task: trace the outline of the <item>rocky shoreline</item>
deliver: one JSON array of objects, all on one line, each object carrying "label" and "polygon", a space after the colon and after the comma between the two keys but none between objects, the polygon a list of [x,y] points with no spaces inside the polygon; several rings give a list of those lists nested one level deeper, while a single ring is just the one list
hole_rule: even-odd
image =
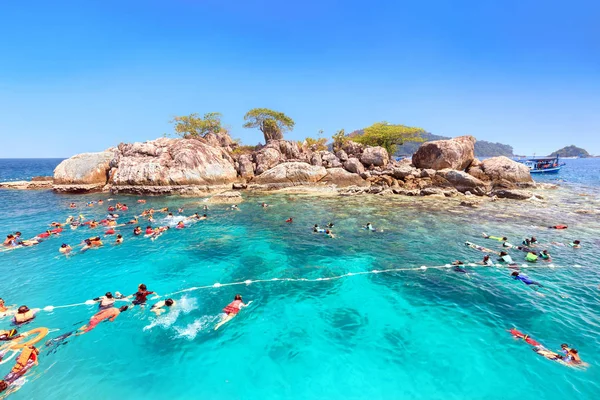
[{"label": "rocky shoreline", "polygon": [[410,160],[394,161],[384,148],[365,146],[348,140],[335,151],[321,150],[282,139],[273,140],[251,152],[242,152],[226,133],[215,134],[211,133],[202,138],[188,139],[162,138],[142,143],[124,143],[101,152],[78,154],[62,162],[56,167],[52,180],[2,183],[0,187],[20,189],[52,189],[57,192],[70,193],[85,193],[99,191],[144,195],[170,195],[199,196],[227,192],[232,190],[271,191],[290,190],[311,193],[321,192],[348,196],[363,194],[452,197],[530,199],[536,196],[531,189],[546,189],[553,186],[535,184],[527,167],[505,157],[495,157],[480,161],[474,157],[475,138],[468,136],[423,143]]}]

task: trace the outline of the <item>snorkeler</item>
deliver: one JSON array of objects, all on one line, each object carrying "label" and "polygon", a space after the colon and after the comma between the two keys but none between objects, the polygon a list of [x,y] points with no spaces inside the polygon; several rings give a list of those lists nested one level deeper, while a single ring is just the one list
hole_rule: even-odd
[{"label": "snorkeler", "polygon": [[488,239],[495,240],[499,241],[504,242],[508,241],[507,237],[501,237],[486,235],[488,234],[484,233],[482,235],[484,239]]},{"label": "snorkeler", "polygon": [[483,258],[483,259],[480,264],[486,266],[492,266],[494,265],[492,260],[491,260],[490,256],[486,254]]},{"label": "snorkeler", "polygon": [[514,262],[508,253],[504,251],[500,252],[500,258],[497,260],[508,264],[510,265],[515,263]]},{"label": "snorkeler", "polygon": [[62,254],[68,255],[72,250],[71,246],[70,246],[67,244],[63,243],[59,249],[59,252]]},{"label": "snorkeler", "polygon": [[133,305],[143,305],[146,303],[148,295],[153,294],[157,295],[155,292],[147,290],[147,286],[144,284],[140,284],[138,287],[138,291],[135,293],[127,297],[128,298],[135,296],[135,298],[132,302]]},{"label": "snorkeler", "polygon": [[160,301],[151,306],[151,311],[153,312],[158,316],[165,312],[167,307],[168,308],[172,307],[177,304],[176,303],[173,299],[170,298],[163,301]]},{"label": "snorkeler", "polygon": [[575,240],[568,245],[572,247],[573,248],[581,248],[581,244],[579,243],[582,243],[578,240]]},{"label": "snorkeler", "polygon": [[123,306],[119,308],[113,307],[102,310],[92,316],[87,324],[79,328],[77,335],[81,335],[86,333],[92,330],[101,322],[107,320],[113,322],[120,314],[128,309],[128,306]]},{"label": "snorkeler", "polygon": [[183,221],[179,221],[176,226],[176,229],[181,229],[185,228],[185,223],[184,225]]},{"label": "snorkeler", "polygon": [[12,384],[27,373],[32,367],[38,364],[38,358],[39,350],[33,346],[25,346],[18,357],[15,364],[11,370],[0,382],[0,393],[6,391],[10,386]]},{"label": "snorkeler", "polygon": [[291,217],[289,218],[284,222],[288,223],[292,223],[293,222],[293,218]]},{"label": "snorkeler", "polygon": [[83,252],[84,252],[91,248],[95,247],[99,247],[103,245],[102,241],[101,240],[97,240],[85,239],[84,241],[84,245],[80,251]]},{"label": "snorkeler", "polygon": [[102,310],[107,309],[113,307],[114,304],[116,300],[112,293],[111,292],[107,292],[104,296],[102,296],[92,299],[95,301],[99,303],[99,309]]},{"label": "snorkeler", "polygon": [[231,206],[231,210],[233,210],[240,211],[239,207],[235,204]]},{"label": "snorkeler", "polygon": [[551,257],[548,251],[549,250],[544,250],[540,252],[539,253],[539,257],[545,261],[549,261],[548,262],[552,261]]},{"label": "snorkeler", "polygon": [[117,234],[115,243],[118,244],[119,244],[123,243],[123,239],[124,240],[121,234]]},{"label": "snorkeler", "polygon": [[375,229],[370,222],[368,223],[367,224],[367,225],[362,228],[369,231],[375,231]]},{"label": "snorkeler", "polygon": [[537,262],[538,257],[536,253],[532,251],[531,251],[529,252],[528,252],[525,258],[526,261],[529,262]]},{"label": "snorkeler", "polygon": [[540,287],[544,287],[539,283],[537,282],[532,280],[528,277],[524,275],[520,275],[520,273],[516,271],[512,271],[511,275],[515,280],[519,280],[526,284],[527,286],[531,285],[535,285]]},{"label": "snorkeler", "polygon": [[325,232],[326,236],[328,236],[330,238],[335,238],[335,235],[328,229],[326,229]]},{"label": "snorkeler", "polygon": [[251,301],[246,304],[243,303],[241,294],[236,294],[234,300],[224,308],[221,317],[221,321],[215,326],[214,330],[218,329],[223,325],[228,322],[236,316],[242,308],[248,306],[253,302]]},{"label": "snorkeler", "polygon": [[23,324],[31,321],[35,318],[35,314],[41,310],[39,309],[30,309],[25,305],[19,307],[13,319],[13,323],[17,325]]},{"label": "snorkeler", "polygon": [[262,203],[261,206],[262,208],[266,208],[270,206],[266,203]]},{"label": "snorkeler", "polygon": [[136,226],[133,231],[133,234],[136,236],[140,235],[141,233],[142,235],[142,231],[140,227],[138,226]]}]

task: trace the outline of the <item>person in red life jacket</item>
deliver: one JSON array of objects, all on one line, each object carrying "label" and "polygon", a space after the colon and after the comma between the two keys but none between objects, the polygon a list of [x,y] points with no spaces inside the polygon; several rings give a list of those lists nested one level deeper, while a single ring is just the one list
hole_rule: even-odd
[{"label": "person in red life jacket", "polygon": [[132,302],[133,305],[143,305],[146,303],[148,295],[153,294],[157,295],[155,292],[147,290],[147,286],[144,284],[140,284],[138,287],[138,291],[135,293],[127,297],[128,298],[135,296],[135,298]]},{"label": "person in red life jacket", "polygon": [[89,228],[94,228],[98,227],[98,222],[94,220],[92,220],[89,224]]},{"label": "person in red life jacket", "polygon": [[288,223],[292,223],[293,222],[293,218],[291,217],[289,218],[284,222]]},{"label": "person in red life jacket", "polygon": [[145,229],[145,234],[148,235],[150,235],[154,233],[154,231],[151,226],[147,226],[146,231]]},{"label": "person in red life jacket", "polygon": [[42,239],[50,237],[52,233],[50,230],[48,230],[45,232],[37,235],[36,238],[38,238]]},{"label": "person in red life jacket", "polygon": [[56,235],[60,234],[63,230],[62,227],[59,227],[55,229],[50,231],[51,233]]},{"label": "person in red life jacket", "polygon": [[39,350],[33,346],[25,346],[23,349],[17,359],[15,364],[11,370],[0,382],[0,393],[4,392],[18,379],[26,374],[30,369],[38,364],[38,358]]},{"label": "person in red life jacket", "polygon": [[181,229],[185,228],[185,223],[184,225],[183,221],[179,221],[176,227],[176,229]]},{"label": "person in red life jacket", "polygon": [[86,333],[92,330],[101,322],[108,320],[112,322],[123,312],[127,310],[129,306],[123,306],[119,308],[113,307],[104,309],[93,315],[90,319],[87,325],[80,327],[76,335],[81,335]]},{"label": "person in red life jacket", "polygon": [[514,328],[508,331],[515,337],[520,339],[524,339],[524,341],[532,346],[541,346],[541,344],[533,339],[528,335],[518,331]]},{"label": "person in red life jacket", "polygon": [[218,329],[223,325],[228,322],[236,316],[240,312],[241,308],[249,306],[253,301],[248,302],[247,304],[243,303],[241,294],[236,294],[234,300],[223,309],[223,313],[221,315],[221,321],[215,326],[214,330]]},{"label": "person in red life jacket", "polygon": [[115,230],[112,228],[108,229],[106,232],[105,230],[105,235],[111,235],[115,234]]},{"label": "person in red life jacket", "polygon": [[566,225],[556,225],[554,226],[550,226],[549,229],[556,229],[563,230],[561,229],[566,229],[569,227]]},{"label": "person in red life jacket", "polygon": [[115,211],[115,207],[113,206],[109,206],[107,210],[110,212]]},{"label": "person in red life jacket", "polygon": [[123,204],[120,209],[122,210],[120,211],[127,211],[128,209],[129,208],[125,205],[127,204]]}]

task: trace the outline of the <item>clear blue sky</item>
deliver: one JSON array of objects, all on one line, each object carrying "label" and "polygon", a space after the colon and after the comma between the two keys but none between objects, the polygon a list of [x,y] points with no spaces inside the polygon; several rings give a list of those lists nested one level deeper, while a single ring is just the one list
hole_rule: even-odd
[{"label": "clear blue sky", "polygon": [[383,1],[326,0],[280,1],[268,0],[143,0],[53,1],[1,2],[0,15],[0,157],[63,157],[86,151],[99,151],[123,141],[151,140],[173,130],[168,122],[173,115],[221,111],[234,136],[251,145],[262,139],[259,131],[242,129],[244,112],[253,107],[268,107],[285,112],[296,121],[296,128],[288,137],[296,140],[315,135],[322,128],[328,137],[337,129],[355,130],[380,120],[423,127],[432,133],[450,136],[471,134],[481,139],[512,144],[518,154],[544,154],[573,143],[600,155],[600,1],[459,0]]}]

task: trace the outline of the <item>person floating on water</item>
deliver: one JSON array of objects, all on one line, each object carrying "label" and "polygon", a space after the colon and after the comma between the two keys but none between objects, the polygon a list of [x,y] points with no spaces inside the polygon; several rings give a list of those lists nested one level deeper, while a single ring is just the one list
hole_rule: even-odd
[{"label": "person floating on water", "polygon": [[123,306],[119,308],[112,307],[102,310],[92,316],[89,321],[87,325],[84,325],[78,329],[77,335],[82,335],[92,330],[101,322],[107,320],[113,322],[120,314],[128,309],[128,306]]},{"label": "person floating on water", "polygon": [[240,211],[239,207],[235,204],[231,206],[231,210],[233,210]]},{"label": "person floating on water", "polygon": [[74,202],[70,203],[69,208],[72,208],[73,209],[77,207],[76,204],[77,203],[72,203]]},{"label": "person floating on water", "polygon": [[155,292],[147,290],[147,286],[144,284],[140,284],[138,287],[138,291],[135,293],[127,297],[128,298],[135,296],[135,298],[132,302],[133,305],[145,305],[145,304],[147,300],[147,296],[151,294],[156,294]]},{"label": "person floating on water", "polygon": [[537,262],[538,257],[536,253],[532,251],[531,251],[529,252],[528,252],[525,258],[525,259],[527,262],[531,262],[533,263]]},{"label": "person floating on water", "polygon": [[101,240],[97,240],[85,239],[84,241],[84,245],[80,251],[83,252],[84,252],[91,248],[98,247],[102,246],[103,244]]},{"label": "person floating on water", "polygon": [[93,299],[95,301],[99,303],[99,309],[102,310],[110,308],[114,306],[116,299],[111,292],[107,292],[104,296],[97,297]]},{"label": "person floating on water", "polygon": [[561,230],[566,229],[569,227],[566,225],[553,225],[555,226],[550,226],[547,228],[552,229],[556,229]]},{"label": "person floating on water", "polygon": [[493,266],[494,264],[490,257],[490,255],[485,255],[483,258],[483,259],[480,264],[486,266]]},{"label": "person floating on water", "polygon": [[118,244],[124,243],[123,242],[124,240],[122,235],[121,234],[117,234],[115,243]]},{"label": "person floating on water", "polygon": [[6,307],[4,299],[0,298],[0,313],[4,313],[8,311],[9,309],[10,308]]},{"label": "person floating on water", "polygon": [[176,229],[181,229],[185,228],[185,225],[183,221],[179,221],[176,226]]},{"label": "person floating on water", "polygon": [[288,223],[292,223],[293,222],[293,218],[291,217],[289,218],[284,222]]},{"label": "person floating on water", "polygon": [[508,238],[506,237],[501,237],[486,235],[488,234],[484,233],[482,235],[484,239],[488,239],[500,241],[500,242],[504,242],[508,241]]},{"label": "person floating on water", "polygon": [[16,381],[27,373],[32,368],[38,364],[38,358],[39,350],[33,346],[25,346],[18,357],[15,364],[11,370],[0,382],[0,393],[4,392]]},{"label": "person floating on water", "polygon": [[152,235],[154,232],[153,228],[151,226],[147,226],[145,232],[146,235]]},{"label": "person floating on water", "polygon": [[328,236],[330,238],[335,238],[335,236],[332,232],[331,230],[327,229],[325,231],[326,236]]},{"label": "person floating on water", "polygon": [[226,306],[223,310],[221,317],[221,321],[215,326],[214,330],[218,329],[223,325],[228,322],[236,316],[242,308],[251,305],[252,301],[248,302],[247,304],[243,303],[242,297],[240,294],[236,294],[233,301]]},{"label": "person floating on water", "polygon": [[62,254],[68,255],[72,250],[71,246],[70,246],[67,244],[63,243],[59,249],[59,252]]},{"label": "person floating on water", "polygon": [[170,308],[176,305],[176,302],[172,299],[170,298],[163,301],[160,301],[151,306],[151,311],[153,312],[158,316],[165,312],[167,308]]},{"label": "person floating on water", "polygon": [[13,323],[17,325],[19,325],[32,321],[35,317],[36,313],[40,311],[40,309],[30,309],[25,305],[21,305],[18,309],[13,319]]},{"label": "person floating on water", "polygon": [[179,209],[178,207],[178,214],[182,214],[184,212],[184,208],[180,207]]},{"label": "person floating on water", "polygon": [[549,250],[544,250],[540,252],[539,253],[539,257],[543,260],[549,262],[553,261],[552,260],[550,255],[548,251]]},{"label": "person floating on water", "polygon": [[321,228],[320,228],[318,224],[315,224],[313,228],[313,232],[316,233],[325,233],[326,231],[325,229]]},{"label": "person floating on water", "polygon": [[510,274],[513,278],[513,279],[521,281],[527,285],[527,286],[531,285],[535,285],[540,287],[544,287],[541,284],[535,281],[531,280],[528,276],[524,275],[521,275],[518,271],[514,271]]},{"label": "person floating on water", "polygon": [[369,231],[375,231],[375,229],[370,222],[366,224],[367,225],[362,228]]},{"label": "person floating on water", "polygon": [[136,226],[133,231],[133,234],[136,236],[140,235],[141,233],[142,235],[142,231],[140,227],[141,226]]},{"label": "person floating on water", "polygon": [[266,203],[262,203],[261,206],[262,208],[266,208],[270,206]]},{"label": "person floating on water", "polygon": [[577,248],[577,249],[581,248],[581,242],[579,240],[575,240],[568,245],[572,247],[573,248]]},{"label": "person floating on water", "polygon": [[500,262],[506,263],[509,265],[513,265],[515,264],[510,255],[508,255],[508,253],[504,251],[503,251],[501,252],[500,253],[500,258],[497,260]]}]

